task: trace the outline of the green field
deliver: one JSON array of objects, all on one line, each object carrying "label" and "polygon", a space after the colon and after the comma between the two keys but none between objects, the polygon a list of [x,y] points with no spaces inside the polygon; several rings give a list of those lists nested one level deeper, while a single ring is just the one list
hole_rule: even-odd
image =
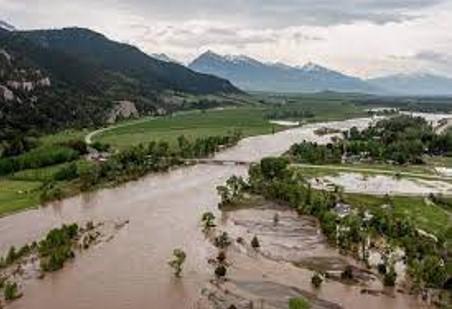
[{"label": "green field", "polygon": [[188,138],[195,138],[210,135],[222,135],[237,129],[242,131],[245,136],[268,134],[275,130],[282,129],[270,124],[266,116],[271,111],[275,109],[299,109],[311,111],[315,117],[303,119],[292,119],[304,122],[315,122],[341,120],[367,116],[363,108],[352,103],[353,96],[313,95],[270,96],[261,94],[257,97],[266,105],[208,110],[204,112],[196,111],[177,114],[171,116],[143,121],[132,121],[121,124],[117,127],[94,136],[92,140],[110,144],[118,148],[123,148],[140,143],[146,143],[157,140],[165,140],[174,143],[180,135],[184,135]]},{"label": "green field", "polygon": [[230,108],[222,110],[210,110],[203,112],[199,111],[179,114],[176,115],[153,119],[143,122],[131,123],[103,132],[93,137],[93,141],[98,141],[112,145],[113,147],[122,149],[132,145],[154,141],[164,140],[174,144],[179,136],[183,135],[189,139],[194,139],[201,137],[216,135],[223,135],[238,130],[242,131],[243,135],[247,136],[272,133],[273,129],[278,130],[279,128],[269,123],[263,116],[265,108]]},{"label": "green field", "polygon": [[39,194],[38,190],[42,183],[38,181],[18,181],[5,179],[0,181],[0,216],[4,215],[37,205],[39,202]]},{"label": "green field", "polygon": [[[403,197],[399,196],[390,198],[392,205],[394,206],[393,211],[397,216],[410,218],[418,227],[426,231],[437,235],[441,235],[446,232],[448,228],[452,227],[452,212],[437,205],[426,203],[425,199],[421,197]],[[362,194],[344,194],[344,199],[346,203],[365,209],[376,209],[387,202],[384,197],[380,197]]]}]

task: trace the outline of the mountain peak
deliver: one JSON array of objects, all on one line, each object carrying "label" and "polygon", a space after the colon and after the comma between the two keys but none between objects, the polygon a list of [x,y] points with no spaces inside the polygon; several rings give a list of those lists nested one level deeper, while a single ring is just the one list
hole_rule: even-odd
[{"label": "mountain peak", "polygon": [[256,65],[261,64],[260,62],[252,58],[245,55],[221,55],[210,50],[208,50],[202,54],[192,62],[194,63],[201,60],[207,61],[205,60],[212,61],[225,63],[240,64],[251,64]]},{"label": "mountain peak", "polygon": [[167,55],[168,54],[162,53],[154,53],[150,55],[151,57],[164,62],[173,63],[179,63],[179,62],[172,58]]},{"label": "mountain peak", "polygon": [[330,71],[330,70],[324,67],[312,62],[309,62],[307,63],[301,67],[302,70],[306,72],[325,72]]}]

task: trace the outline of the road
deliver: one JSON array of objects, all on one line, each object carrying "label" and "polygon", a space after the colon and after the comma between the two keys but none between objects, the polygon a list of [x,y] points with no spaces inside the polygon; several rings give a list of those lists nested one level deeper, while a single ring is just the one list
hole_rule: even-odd
[{"label": "road", "polygon": [[93,142],[93,138],[97,135],[101,134],[114,129],[125,127],[134,125],[149,121],[155,119],[155,117],[147,117],[149,118],[145,118],[138,120],[129,122],[116,125],[108,127],[101,128],[93,131],[89,133],[85,136],[85,143],[90,146]]}]

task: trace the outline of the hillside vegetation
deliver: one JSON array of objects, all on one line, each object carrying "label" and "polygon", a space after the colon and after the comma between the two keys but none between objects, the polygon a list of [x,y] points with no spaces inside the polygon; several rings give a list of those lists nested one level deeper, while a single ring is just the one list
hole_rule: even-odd
[{"label": "hillside vegetation", "polygon": [[[112,41],[102,35],[86,29],[71,28],[59,30],[28,31],[24,32],[0,30],[0,141],[0,153],[8,153],[10,148],[15,148],[14,153],[30,146],[30,136],[36,136],[42,133],[72,127],[93,127],[103,125],[108,119],[113,108],[120,102],[133,102],[140,115],[155,114],[163,114],[188,107],[184,99],[171,99],[175,96],[192,95],[196,96],[213,94],[220,96],[242,93],[227,81],[216,77],[194,72],[178,64],[168,63],[154,59],[132,46]],[[220,102],[205,100],[201,103],[207,107],[225,104],[220,98]]]}]

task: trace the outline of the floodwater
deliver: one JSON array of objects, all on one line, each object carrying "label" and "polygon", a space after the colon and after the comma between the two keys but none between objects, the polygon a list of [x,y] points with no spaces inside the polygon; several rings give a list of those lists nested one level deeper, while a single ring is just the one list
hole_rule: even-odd
[{"label": "floodwater", "polygon": [[394,176],[382,175],[367,175],[360,173],[346,172],[342,172],[337,175],[331,176],[316,177],[315,179],[311,179],[310,182],[314,188],[321,189],[333,189],[335,185],[343,188],[345,192],[352,193],[366,193],[374,195],[422,195],[427,196],[432,193],[437,194],[441,194],[449,196],[452,195],[452,184],[446,181],[428,180],[409,178],[398,178]]},{"label": "floodwater", "polygon": [[[0,219],[0,252],[5,253],[12,244],[18,246],[40,238],[50,229],[64,223],[115,220],[130,220],[129,224],[119,231],[114,239],[79,255],[61,271],[48,275],[42,280],[29,280],[25,285],[22,298],[10,304],[9,308],[57,309],[118,308],[201,308],[200,295],[214,275],[207,260],[216,254],[216,250],[201,232],[200,215],[207,210],[215,212],[218,218],[222,217],[217,208],[218,198],[215,187],[232,175],[246,175],[246,166],[218,166],[198,165],[179,169],[167,173],[151,175],[113,189],[106,189],[68,199],[39,208]],[[271,295],[267,291],[274,291],[273,307],[281,307],[281,300],[289,296],[307,293],[316,302],[314,308],[333,306],[337,303],[346,308],[422,308],[405,295],[385,296],[372,296],[360,293],[360,288],[333,281],[317,292],[310,290],[310,271],[293,265],[294,260],[279,259],[277,246],[269,246],[263,255],[235,254],[231,275],[234,279],[226,284],[235,286],[248,295],[255,294]],[[328,141],[328,136],[317,137],[312,131],[327,124],[315,124],[270,135],[244,139],[236,146],[217,155],[216,159],[254,161],[269,155],[278,155],[285,151],[295,142],[306,140]],[[321,235],[312,236],[312,228],[310,234],[295,236],[289,246],[298,246],[296,250],[287,251],[298,259],[296,251],[318,253],[324,256],[333,256],[333,250],[327,248],[321,239]],[[183,248],[187,254],[182,280],[176,280],[167,266],[173,248]],[[328,127],[345,129],[355,126],[363,128],[369,124],[370,119],[357,119],[342,122],[328,123]],[[310,242],[301,241],[303,237],[315,238]],[[301,223],[292,218],[296,230]],[[298,232],[305,233],[302,227]]]}]

